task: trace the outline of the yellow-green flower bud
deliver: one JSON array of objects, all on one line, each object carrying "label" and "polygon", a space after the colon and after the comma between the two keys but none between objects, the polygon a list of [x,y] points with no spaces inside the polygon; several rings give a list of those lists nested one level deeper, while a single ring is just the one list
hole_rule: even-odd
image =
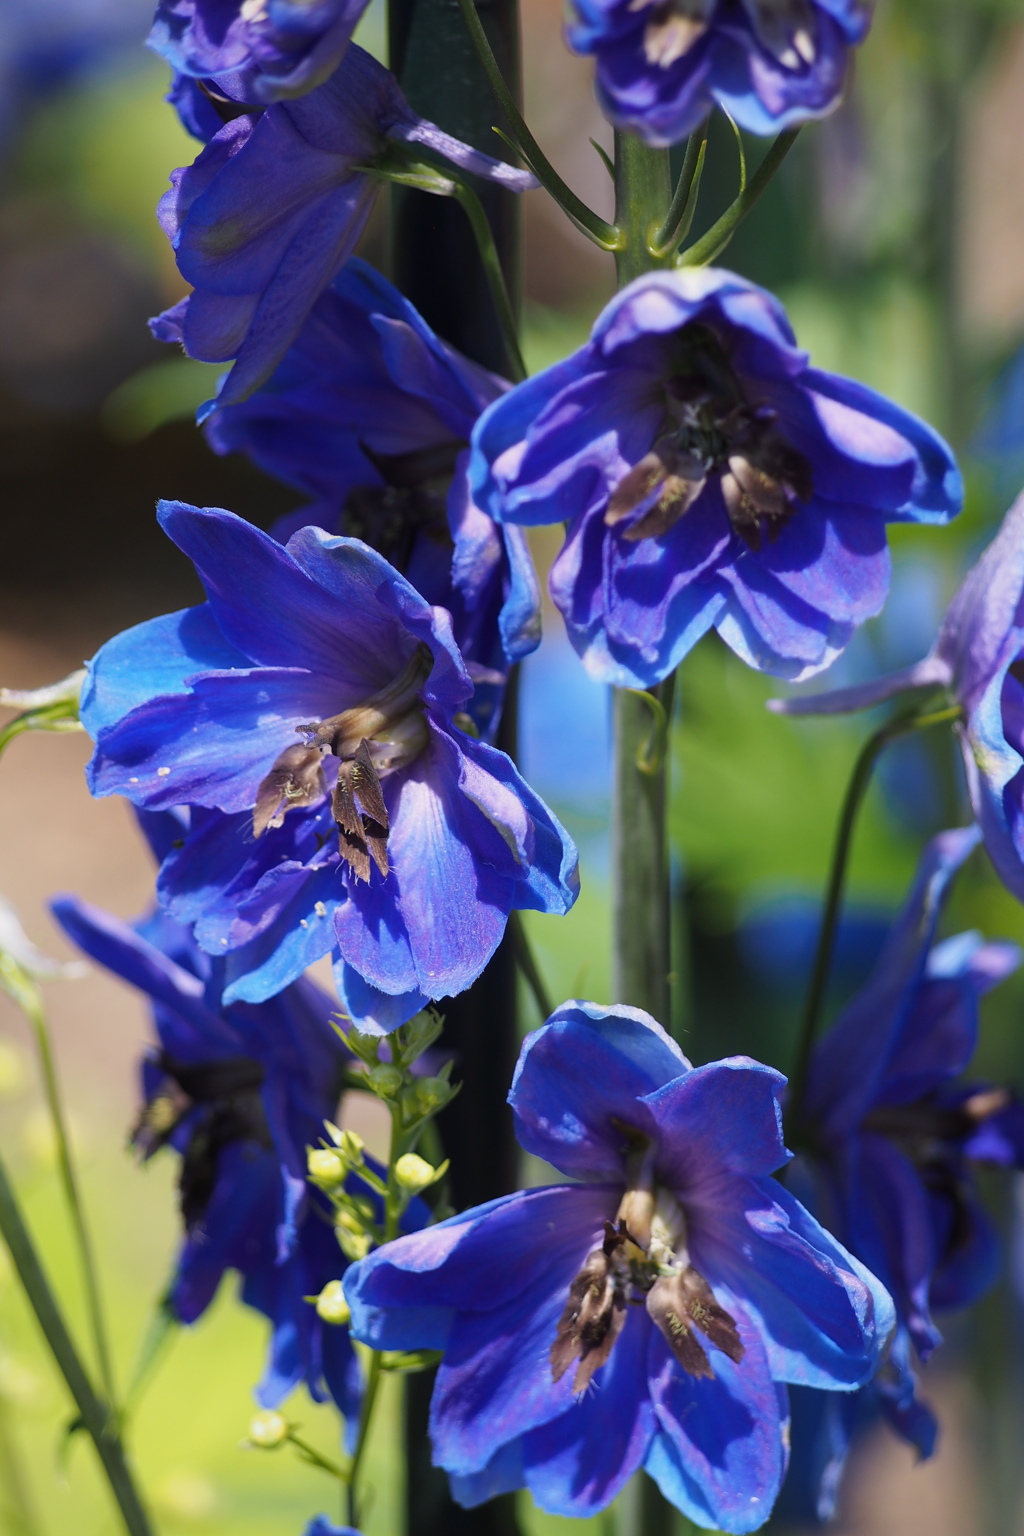
[{"label": "yellow-green flower bud", "polygon": [[316,1312],[321,1319],[329,1324],[342,1325],[349,1323],[352,1314],[345,1298],[342,1283],[338,1278],[327,1282],[316,1300]]},{"label": "yellow-green flower bud", "polygon": [[351,1165],[357,1165],[362,1162],[365,1143],[362,1137],[355,1131],[345,1129],[340,1134],[338,1145],[341,1154]]},{"label": "yellow-green flower bud", "polygon": [[383,1097],[393,1097],[401,1088],[403,1081],[403,1074],[400,1068],[388,1063],[380,1063],[367,1073],[367,1080],[373,1090]]},{"label": "yellow-green flower bud", "polygon": [[284,1416],[274,1410],[262,1410],[254,1415],[249,1426],[248,1439],[251,1445],[264,1449],[272,1449],[282,1444],[288,1438],[288,1425]]},{"label": "yellow-green flower bud", "polygon": [[430,1163],[415,1153],[407,1153],[400,1157],[395,1164],[394,1172],[397,1183],[405,1190],[416,1192],[428,1186],[434,1179],[436,1170]]},{"label": "yellow-green flower bud", "polygon": [[419,1078],[416,1082],[415,1087],[416,1097],[422,1114],[430,1114],[448,1102],[452,1095],[452,1088],[447,1080],[439,1076]]},{"label": "yellow-green flower bud", "polygon": [[346,1166],[341,1156],[330,1148],[310,1148],[307,1153],[307,1167],[309,1176],[319,1184],[330,1186],[342,1183],[346,1176]]}]

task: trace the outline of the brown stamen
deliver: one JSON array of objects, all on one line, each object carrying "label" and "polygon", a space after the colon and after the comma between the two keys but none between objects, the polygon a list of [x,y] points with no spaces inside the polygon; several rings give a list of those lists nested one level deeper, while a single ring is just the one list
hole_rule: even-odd
[{"label": "brown stamen", "polygon": [[814,488],[808,460],[782,436],[769,409],[750,404],[722,343],[710,328],[694,321],[679,331],[675,371],[665,382],[665,416],[661,432],[650,451],[613,486],[603,520],[612,528],[657,498],[624,527],[622,537],[630,542],[663,536],[696,503],[710,480],[718,476],[731,528],[752,550],[759,550],[764,539],[774,540],[797,509],[796,503],[809,500]]},{"label": "brown stamen", "polygon": [[390,825],[379,778],[371,757],[368,744],[364,738],[353,755],[340,763],[337,783],[332,798],[332,811],[339,830],[339,851],[359,879],[369,882],[371,857],[381,874],[386,877],[389,871],[387,841]]},{"label": "brown stamen", "polygon": [[553,1378],[557,1383],[575,1360],[579,1360],[573,1384],[574,1393],[585,1391],[595,1373],[610,1357],[613,1347],[625,1324],[627,1303],[623,1282],[614,1265],[614,1255],[626,1238],[606,1221],[604,1242],[601,1247],[591,1251],[570,1286],[568,1301],[561,1318],[549,1357]]},{"label": "brown stamen", "polygon": [[716,1302],[712,1289],[702,1274],[692,1264],[667,1276],[660,1276],[648,1292],[646,1303],[648,1313],[665,1338],[675,1358],[687,1373],[698,1378],[712,1378],[714,1373],[704,1347],[694,1334],[694,1328],[699,1329],[709,1342],[738,1364],[745,1352],[733,1317]]},{"label": "brown stamen", "polygon": [[296,806],[309,805],[326,794],[327,788],[321,765],[321,754],[316,746],[296,744],[287,748],[279,755],[270,771],[259,784],[253,815],[253,834],[259,838],[268,827],[281,827],[286,811]]}]

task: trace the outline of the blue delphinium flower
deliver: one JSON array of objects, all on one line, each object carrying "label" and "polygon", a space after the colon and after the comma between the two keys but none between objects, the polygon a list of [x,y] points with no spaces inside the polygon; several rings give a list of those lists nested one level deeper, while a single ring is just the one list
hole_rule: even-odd
[{"label": "blue delphinium flower", "polygon": [[144,623],[110,640],[90,663],[80,718],[97,745],[88,774],[95,795],[122,794],[146,810],[193,807],[188,835],[164,864],[158,890],[172,917],[193,926],[202,948],[227,960],[225,1001],[263,1001],[333,949],[338,987],[349,1014],[363,1029],[394,1029],[426,1004],[469,987],[494,952],[511,909],[568,910],[577,892],[576,849],[506,756],[467,733],[461,710],[473,690],[444,609],[432,607],[378,554],[359,541],[302,528],[284,547],[231,513],[164,503],[161,525],[196,565],[208,593],[208,603]]},{"label": "blue delphinium flower", "polygon": [[[158,211],[181,273],[194,291],[151,324],[159,339],[180,342],[190,356],[212,363],[236,359],[218,398],[221,406],[243,399],[269,377],[296,337],[314,302],[356,247],[381,182],[363,169],[395,145],[416,146],[516,192],[536,184],[530,174],[480,153],[413,113],[392,75],[363,50],[353,44],[332,76],[308,95],[258,111],[240,110],[247,102],[223,101],[228,118],[191,167],[175,171]],[[236,81],[243,96],[252,88],[248,75]],[[439,173],[433,191],[452,190]],[[219,80],[220,94],[230,93],[226,80]]]},{"label": "blue delphinium flower", "polygon": [[784,1078],[745,1057],[693,1069],[663,1030],[640,1010],[568,1002],[525,1042],[510,1094],[520,1144],[579,1182],[529,1190],[491,1202],[382,1248],[348,1272],[345,1284],[355,1336],[377,1348],[443,1349],[431,1410],[434,1459],[451,1473],[454,1497],[467,1506],[525,1484],[542,1509],[585,1518],[604,1508],[641,1465],[672,1502],[699,1525],[746,1533],[767,1520],[786,1464],[786,1381],[853,1390],[871,1374],[892,1324],[892,1305],[883,1288],[770,1175],[787,1160],[778,1105]]},{"label": "blue delphinium flower", "polygon": [[[324,1383],[351,1426],[358,1424],[361,1371],[345,1326],[324,1323],[309,1299],[342,1275],[346,1262],[332,1230],[330,1207],[306,1180],[306,1147],[324,1137],[324,1119],[335,1117],[347,1055],[330,1025],[331,999],[305,978],[261,1005],[220,1006],[223,962],[202,954],[187,931],[159,912],[132,927],[75,897],[55,899],[52,912],[73,941],[91,957],[145,993],[152,1002],[159,1049],[145,1057],[142,1068],[143,1106],[132,1139],[144,1159],[168,1145],[181,1154],[180,1199],[186,1234],[169,1293],[168,1302],[179,1322],[193,1324],[209,1306],[227,1269],[241,1273],[241,1299],[270,1319],[272,1333],[266,1368],[256,1395],[263,1407],[276,1407],[303,1380],[316,1401],[325,1399]],[[372,1200],[372,1192],[351,1174],[351,1187]]]},{"label": "blue delphinium flower", "polygon": [[838,104],[845,84],[849,50],[866,36],[871,16],[868,0],[639,0],[573,0],[579,19],[567,32],[574,50],[596,56],[598,97],[605,114],[620,128],[635,132],[649,144],[663,147],[683,140],[719,104],[748,132],[766,135],[827,114]]},{"label": "blue delphinium flower", "polygon": [[266,103],[303,94],[326,80],[339,63],[369,0],[256,0],[159,0],[148,43],[178,71],[191,77],[211,77],[245,70],[252,72],[252,101]]},{"label": "blue delphinium flower", "polygon": [[360,1532],[349,1526],[338,1526],[323,1515],[318,1515],[306,1526],[303,1536],[361,1536]]},{"label": "blue delphinium flower", "polygon": [[586,346],[491,404],[474,429],[470,481],[475,501],[497,519],[522,524],[568,522],[567,540],[551,572],[551,591],[574,645],[595,678],[620,685],[646,687],[665,677],[711,625],[748,664],[788,678],[807,677],[832,663],[857,625],[881,609],[888,589],[889,563],[885,526],[888,521],[946,522],[960,507],[963,486],[950,450],[926,424],[860,384],[810,367],[776,298],[729,272],[704,269],[653,273],[629,284],[603,311]]},{"label": "blue delphinium flower", "polygon": [[[962,1082],[977,1044],[979,998],[1019,965],[1020,953],[1014,944],[987,943],[970,931],[936,943],[936,928],[952,877],[980,839],[974,827],[939,834],[927,847],[911,892],[868,983],[817,1048],[812,1059],[802,1120],[810,1147],[818,1193],[810,1200],[820,1216],[886,1285],[895,1301],[898,1327],[886,1364],[869,1390],[892,1427],[927,1457],[933,1449],[937,1428],[931,1411],[917,1397],[911,1350],[924,1361],[941,1341],[931,1311],[971,1305],[995,1279],[999,1246],[974,1185],[971,1168],[977,1161],[1019,1167],[1024,1159],[1024,1108],[1004,1089]],[[842,1454],[833,1447],[829,1479],[834,1492]]]},{"label": "blue delphinium flower", "polygon": [[388,559],[429,602],[445,606],[452,614],[454,635],[477,687],[468,708],[481,732],[491,738],[498,719],[505,672],[540,642],[538,587],[522,529],[500,526],[471,502],[466,481],[469,436],[476,418],[510,386],[442,342],[408,301],[373,268],[353,257],[320,299],[272,378],[245,402],[216,409],[206,422],[206,436],[217,452],[243,451],[265,470],[312,497],[312,503],[287,516],[272,532],[282,541],[302,525],[315,524],[331,532],[360,538]]},{"label": "blue delphinium flower", "polygon": [[984,837],[986,849],[1001,880],[1018,900],[1024,900],[1024,495],[1009,509],[998,533],[967,576],[950,605],[933,648],[927,656],[909,668],[857,686],[806,697],[771,701],[770,708],[788,714],[832,714],[862,709],[913,690],[944,689],[964,713],[957,727],[972,805]]}]

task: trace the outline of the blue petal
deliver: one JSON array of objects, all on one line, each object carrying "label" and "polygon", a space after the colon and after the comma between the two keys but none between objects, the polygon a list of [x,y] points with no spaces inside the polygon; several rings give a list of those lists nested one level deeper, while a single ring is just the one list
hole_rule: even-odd
[{"label": "blue petal", "polygon": [[97,796],[119,793],[150,810],[169,809],[182,804],[210,806],[230,813],[252,808],[259,784],[281,751],[296,742],[296,726],[323,714],[323,685],[301,669],[260,669],[205,673],[193,680],[188,694],[157,695],[102,732],[86,773],[90,789]]},{"label": "blue petal", "polygon": [[218,1047],[229,1055],[239,1051],[238,1035],[225,1020],[206,1005],[204,982],[183,968],[115,917],[73,896],[57,896],[50,902],[51,911],[69,937],[93,959],[186,1020],[211,1052]]},{"label": "blue petal", "polygon": [[[894,462],[899,438],[903,440],[905,453],[912,456],[913,472],[904,501],[888,515],[898,514],[902,519],[942,524],[958,513],[963,503],[963,481],[950,447],[927,423],[861,383],[809,368],[801,381],[815,395],[819,421],[838,452],[866,464]],[[884,443],[882,429],[892,434],[892,447]],[[846,499],[849,491],[844,487],[840,499]]]},{"label": "blue petal", "polygon": [[104,645],[89,664],[89,674],[82,693],[81,720],[94,742],[101,732],[118,722],[123,716],[156,695],[187,693],[189,679],[201,672],[248,666],[248,659],[223,637],[210,606],[205,604],[150,620],[120,633]]},{"label": "blue petal", "polygon": [[758,1330],[737,1306],[734,1315],[745,1353],[739,1365],[714,1350],[712,1379],[695,1379],[680,1370],[658,1329],[650,1329],[650,1388],[659,1426],[645,1466],[668,1500],[698,1524],[734,1534],[757,1530],[769,1516],[785,1472],[788,1417],[785,1389],[774,1384]]},{"label": "blue petal", "polygon": [[523,1439],[522,1455],[526,1485],[537,1505],[551,1514],[587,1519],[607,1507],[643,1463],[657,1426],[648,1386],[648,1352],[651,1326],[645,1312],[635,1309],[614,1346],[609,1361],[595,1375],[592,1387],[556,1418],[528,1432]]},{"label": "blue petal", "polygon": [[622,1121],[656,1136],[659,1126],[646,1107],[644,1096],[691,1070],[677,1045],[647,1013],[621,1005],[607,1009],[591,1003],[570,1002],[557,1009],[545,1026],[526,1037],[508,1096],[516,1121],[516,1136],[523,1148],[571,1176],[588,1179],[623,1177],[623,1143]]},{"label": "blue petal", "polygon": [[462,1476],[450,1474],[449,1479],[452,1496],[455,1502],[464,1508],[474,1508],[504,1493],[512,1492],[524,1486],[525,1480],[522,1450],[523,1443],[521,1438],[500,1446],[482,1471]]},{"label": "blue petal", "polygon": [[334,940],[332,919],[338,900],[339,873],[335,864],[304,872],[305,878],[296,881],[270,922],[248,943],[228,952],[225,958],[225,988],[222,999],[225,1005],[238,1001],[253,1003],[263,1002],[297,979],[308,967],[331,950]]},{"label": "blue petal", "polygon": [[685,1192],[693,1261],[715,1289],[728,1288],[760,1325],[774,1379],[823,1388],[852,1389],[872,1376],[894,1323],[893,1303],[881,1283],[822,1227],[777,1181],[768,1179],[708,1178],[702,1186]]},{"label": "blue petal", "polygon": [[391,681],[406,663],[413,649],[412,636],[428,646],[434,658],[434,669],[421,691],[424,700],[450,712],[470,695],[473,687],[451,632],[450,616],[442,609],[429,606],[420,595],[380,554],[358,540],[333,536],[309,526],[291,537],[287,553],[312,580],[336,599],[335,611],[345,613],[351,634],[364,637],[368,658],[376,652],[376,666],[385,668],[377,688]]},{"label": "blue petal", "polygon": [[[445,1348],[456,1310],[490,1311],[495,1329],[501,1329],[500,1309],[524,1291],[538,1272],[545,1272],[554,1262],[578,1268],[619,1200],[618,1190],[605,1187],[554,1186],[505,1196],[382,1247],[347,1271],[343,1285],[352,1311],[351,1331],[356,1338],[376,1349]],[[566,1288],[573,1277],[574,1269],[565,1280]]]},{"label": "blue petal", "polygon": [[[507,898],[511,908],[563,914],[572,907],[579,893],[578,857],[575,845],[553,813],[524,780],[507,754],[460,733],[457,741],[459,789],[481,814],[476,823],[464,816],[465,838],[473,843],[481,863],[489,867],[503,886],[506,880],[514,881],[514,889]],[[481,872],[481,894],[487,889]],[[497,888],[492,899],[500,899]]]},{"label": "blue petal", "polygon": [[268,667],[302,668],[320,680],[325,690],[325,712],[336,712],[359,702],[391,681],[403,668],[413,648],[376,599],[375,587],[385,585],[395,572],[357,540],[332,540],[334,553],[312,570],[301,558],[301,535],[287,549],[233,513],[164,502],[159,509],[159,520],[169,536],[196,565],[222,632],[255,664]]},{"label": "blue petal", "polygon": [[354,968],[342,961],[336,961],[334,968],[336,985],[347,1015],[362,1032],[373,1034],[388,1034],[406,1022],[428,1005],[430,999],[414,988],[398,993],[386,992],[373,986]]},{"label": "blue petal", "polygon": [[676,1189],[698,1186],[705,1171],[728,1172],[744,1175],[770,1175],[790,1158],[782,1138],[781,1096],[787,1080],[779,1073],[746,1057],[734,1057],[699,1067],[642,1096],[658,1129],[660,1168]]}]

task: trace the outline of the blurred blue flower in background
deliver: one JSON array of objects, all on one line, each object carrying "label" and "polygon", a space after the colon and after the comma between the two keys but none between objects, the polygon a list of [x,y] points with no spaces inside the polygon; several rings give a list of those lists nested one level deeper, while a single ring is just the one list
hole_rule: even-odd
[{"label": "blurred blue flower in background", "polygon": [[[329,1204],[306,1181],[306,1147],[324,1137],[324,1120],[335,1117],[348,1054],[331,1025],[332,1001],[305,978],[263,1004],[220,1006],[224,963],[203,954],[185,929],[158,912],[132,926],[72,896],[55,898],[52,912],[71,939],[87,954],[150,997],[160,1047],[142,1061],[143,1106],[132,1140],[146,1160],[167,1145],[181,1155],[180,1199],[186,1233],[167,1300],[178,1322],[194,1324],[210,1305],[228,1268],[241,1273],[241,1299],[271,1320],[272,1332],[266,1368],[256,1394],[263,1407],[277,1407],[302,1380],[318,1402],[328,1389],[352,1429],[357,1423],[362,1390],[360,1369],[345,1326],[324,1321],[309,1300],[342,1275],[347,1262],[334,1235]],[[169,815],[145,818],[151,833],[164,820],[172,836],[181,832],[181,822]],[[379,1204],[377,1197],[351,1173],[351,1188]],[[420,1204],[408,1214],[410,1227],[425,1216]]]},{"label": "blurred blue flower in background", "polygon": [[[953,876],[981,839],[977,827],[939,834],[927,847],[913,888],[867,984],[816,1049],[811,1062],[801,1121],[814,1171],[797,1168],[793,1186],[824,1221],[887,1286],[897,1306],[898,1329],[888,1356],[871,1389],[890,1424],[926,1457],[933,1449],[937,1427],[928,1407],[917,1400],[910,1348],[925,1360],[941,1341],[931,1310],[970,1306],[994,1280],[999,1262],[999,1244],[974,1186],[971,1163],[986,1162],[1009,1167],[1024,1165],[1024,1109],[1006,1089],[961,1082],[977,1047],[980,998],[1018,966],[1021,954],[1014,944],[986,943],[974,932],[936,942],[937,927]],[[834,1485],[843,1455],[835,1453],[825,1474]]]}]

